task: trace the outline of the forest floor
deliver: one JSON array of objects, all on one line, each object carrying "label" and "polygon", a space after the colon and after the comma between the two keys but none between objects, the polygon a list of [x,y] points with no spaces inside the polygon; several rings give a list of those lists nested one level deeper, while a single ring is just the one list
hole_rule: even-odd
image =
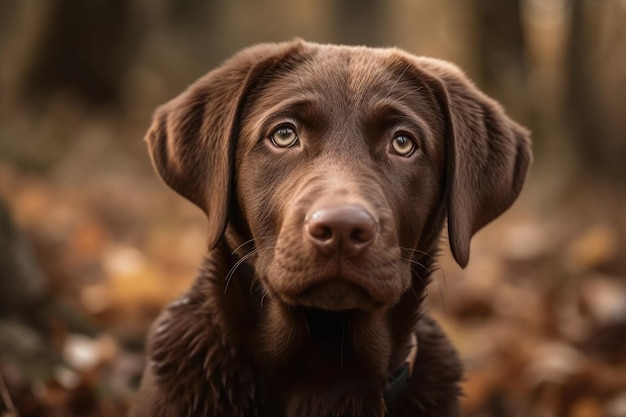
[{"label": "forest floor", "polygon": [[[50,416],[122,416],[130,403],[143,367],[142,344],[149,325],[161,308],[190,284],[205,252],[205,221],[200,211],[164,187],[143,160],[138,170],[130,160],[102,166],[76,154],[69,164],[60,164],[52,175],[24,174],[8,164],[0,165],[0,196],[9,206],[14,221],[24,233],[36,264],[24,296],[27,311],[18,307],[0,317],[0,417],[15,415],[6,405],[13,404],[21,417]],[[596,182],[549,190],[534,176],[515,208],[480,232],[473,241],[469,268],[460,270],[445,247],[428,296],[429,307],[461,353],[466,367],[463,406],[465,416],[517,416],[626,417],[626,193]]]}]

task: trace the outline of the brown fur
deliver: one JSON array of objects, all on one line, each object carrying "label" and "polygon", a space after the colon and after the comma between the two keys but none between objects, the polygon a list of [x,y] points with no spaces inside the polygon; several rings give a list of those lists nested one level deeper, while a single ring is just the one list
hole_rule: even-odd
[{"label": "brown fur", "polygon": [[[148,363],[132,416],[286,416],[290,417],[379,416],[386,380],[406,359],[412,334],[417,334],[418,354],[408,388],[388,409],[389,416],[459,416],[458,397],[462,366],[439,327],[420,309],[446,217],[452,254],[461,266],[468,264],[470,236],[510,206],[520,192],[530,160],[528,133],[506,116],[498,104],[478,91],[455,66],[441,61],[416,57],[396,49],[380,49],[312,44],[298,40],[280,44],[265,44],[246,49],[189,87],[182,95],[158,109],[146,138],[155,167],[166,183],[206,212],[209,222],[208,237],[211,249],[195,285],[164,311],[155,323],[148,341]],[[362,252],[349,256],[337,248],[327,251],[311,238],[310,217],[327,208],[356,208],[372,221],[373,237]],[[270,141],[272,130],[287,124],[296,130],[299,142],[292,148],[279,148]],[[419,147],[406,158],[391,151],[390,142],[399,131],[412,137]]]}]

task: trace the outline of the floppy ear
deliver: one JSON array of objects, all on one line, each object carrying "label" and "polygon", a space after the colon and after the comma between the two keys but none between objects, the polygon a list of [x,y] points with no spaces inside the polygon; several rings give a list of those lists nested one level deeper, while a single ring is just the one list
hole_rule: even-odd
[{"label": "floppy ear", "polygon": [[254,85],[256,80],[303,45],[297,40],[292,42],[279,44],[262,44],[243,50],[219,67],[198,80],[179,96],[157,109],[153,117],[152,124],[145,137],[154,167],[166,184],[174,190],[200,207],[208,216],[209,230],[208,239],[210,247],[215,247],[223,236],[227,223],[232,184],[235,145],[239,131],[239,121],[247,93]]},{"label": "floppy ear", "polygon": [[449,242],[454,258],[462,268],[468,264],[471,237],[480,229],[508,209],[519,195],[531,160],[529,132],[509,118],[499,104],[478,90],[456,66],[443,61],[427,58],[418,58],[419,67],[438,79],[442,90],[440,99],[444,112],[446,128],[448,226]]}]

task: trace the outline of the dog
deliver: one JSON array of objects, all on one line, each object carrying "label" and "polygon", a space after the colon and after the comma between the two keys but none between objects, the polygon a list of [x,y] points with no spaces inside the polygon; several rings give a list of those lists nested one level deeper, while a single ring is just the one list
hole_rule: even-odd
[{"label": "dog", "polygon": [[297,39],[286,43],[262,44],[245,49],[203,77],[176,98],[157,109],[146,137],[154,168],[167,185],[203,210],[208,218],[208,255],[193,286],[164,310],[154,324],[147,339],[147,365],[131,415],[135,417],[201,416],[318,417],[343,416],[443,417],[460,415],[462,365],[453,347],[422,305],[445,224],[453,257],[462,268],[468,263],[471,236],[510,207],[521,191],[531,159],[529,132],[506,116],[500,105],[479,91],[455,65],[436,59],[414,56],[401,50],[314,44]]}]

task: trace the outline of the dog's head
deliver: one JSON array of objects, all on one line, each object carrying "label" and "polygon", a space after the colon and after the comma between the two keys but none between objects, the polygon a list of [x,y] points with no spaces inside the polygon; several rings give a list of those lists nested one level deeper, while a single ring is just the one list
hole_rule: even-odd
[{"label": "dog's head", "polygon": [[520,193],[531,157],[527,132],[506,116],[499,105],[477,90],[457,68],[443,61],[413,56],[399,50],[322,45],[297,41],[280,44],[265,44],[246,49],[189,87],[183,94],[158,109],[147,137],[153,162],[164,182],[205,211],[209,220],[209,243],[215,248],[229,227],[242,243],[253,238],[255,272],[267,291],[285,303],[335,310],[389,306],[397,302],[410,284],[412,262],[432,250],[447,215],[450,247],[456,260],[463,268],[468,262],[470,240],[473,234],[508,208]]}]

